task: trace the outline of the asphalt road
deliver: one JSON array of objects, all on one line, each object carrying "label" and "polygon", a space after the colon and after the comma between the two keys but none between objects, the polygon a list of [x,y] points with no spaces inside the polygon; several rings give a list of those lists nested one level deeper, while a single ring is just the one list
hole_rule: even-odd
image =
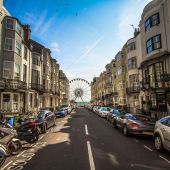
[{"label": "asphalt road", "polygon": [[116,130],[110,123],[91,112],[85,109],[77,109],[76,113],[63,119],[60,119],[56,127],[51,128],[46,134],[41,136],[40,140],[35,144],[27,148],[19,155],[8,159],[5,165],[0,169],[5,170],[18,170],[22,169],[27,170],[94,170],[165,170],[170,170],[170,152],[159,153],[154,150],[153,142],[152,138],[141,137],[137,137],[133,136],[129,137],[124,136],[120,130]]}]

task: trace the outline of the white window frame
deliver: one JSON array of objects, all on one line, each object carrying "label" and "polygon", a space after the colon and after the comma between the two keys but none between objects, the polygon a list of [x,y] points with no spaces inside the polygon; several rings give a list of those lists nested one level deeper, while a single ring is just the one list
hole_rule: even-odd
[{"label": "white window frame", "polygon": [[[19,111],[20,105],[20,95],[17,93],[13,93],[12,98],[12,110],[15,111]],[[14,102],[14,95],[17,95],[18,97],[18,101],[16,102]],[[17,104],[17,108],[14,108],[14,104]]]},{"label": "white window frame", "polygon": [[[11,18],[6,18],[6,25],[5,25],[7,29],[14,30],[15,30],[15,20]],[[12,20],[13,22],[13,28],[9,27],[8,26],[8,20]]]},{"label": "white window frame", "polygon": [[[11,51],[15,50],[14,49],[14,39],[13,38],[5,37],[4,50]],[[6,47],[6,43],[7,39],[10,40],[12,40],[12,49],[9,49],[9,44],[7,49]]]},{"label": "white window frame", "polygon": [[[14,79],[18,80],[20,80],[21,74],[21,65],[16,63],[14,63],[14,75]],[[16,72],[16,67],[15,66],[18,65],[19,67],[19,73]],[[15,76],[15,73],[19,75]],[[16,78],[17,76],[17,79]]]},{"label": "white window frame", "polygon": [[[17,41],[15,41],[15,51],[20,57],[21,55],[22,47],[21,43],[20,43]],[[17,42],[20,46],[20,49],[18,48],[17,47]],[[18,49],[19,53],[17,51]]]},{"label": "white window frame", "polygon": [[10,111],[12,108],[12,100],[11,93],[7,92],[2,92],[1,95],[1,106],[2,110],[5,110],[3,107],[3,95],[5,94],[9,94],[10,96],[9,106],[10,104],[9,109],[9,110],[6,111]]},{"label": "white window frame", "polygon": [[[12,62],[10,61],[4,61],[3,63],[3,78],[10,79],[12,79]],[[4,63],[7,62],[11,64],[11,68],[10,69],[5,67],[4,66],[5,64]],[[4,76],[4,70],[11,72],[8,74],[11,76]]]}]

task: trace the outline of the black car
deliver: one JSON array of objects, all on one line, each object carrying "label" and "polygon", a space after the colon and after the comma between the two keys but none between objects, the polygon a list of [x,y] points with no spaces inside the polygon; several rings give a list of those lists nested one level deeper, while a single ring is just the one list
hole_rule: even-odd
[{"label": "black car", "polygon": [[38,113],[37,122],[39,126],[39,127],[41,130],[41,132],[45,133],[48,128],[52,126],[55,126],[56,125],[55,118],[55,114],[52,112],[48,110],[43,110]]}]

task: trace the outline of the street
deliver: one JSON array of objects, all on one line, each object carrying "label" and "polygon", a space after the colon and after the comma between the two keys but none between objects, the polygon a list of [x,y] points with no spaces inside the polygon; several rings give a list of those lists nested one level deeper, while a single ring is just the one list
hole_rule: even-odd
[{"label": "street", "polygon": [[124,136],[120,130],[116,130],[113,126],[104,119],[100,118],[96,114],[91,112],[86,109],[77,109],[76,112],[71,115],[61,119],[57,120],[57,126],[50,128],[46,134],[41,136],[39,141],[37,143],[26,148],[18,155],[13,157],[9,157],[3,167],[1,167],[1,170],[17,170],[21,169],[28,170],[39,170],[37,169],[46,170],[90,170],[126,170],[130,169],[139,170],[170,170],[170,156],[169,152],[159,153],[155,151],[153,142],[152,138],[131,136],[129,137]]}]

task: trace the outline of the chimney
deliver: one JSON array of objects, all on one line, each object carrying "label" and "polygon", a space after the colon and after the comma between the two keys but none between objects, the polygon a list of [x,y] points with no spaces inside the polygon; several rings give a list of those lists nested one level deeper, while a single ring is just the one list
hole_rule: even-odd
[{"label": "chimney", "polygon": [[24,32],[24,41],[28,42],[31,38],[31,34],[30,25],[25,25],[23,26]]},{"label": "chimney", "polygon": [[134,35],[135,38],[140,32],[140,29],[139,28],[135,28]]}]

